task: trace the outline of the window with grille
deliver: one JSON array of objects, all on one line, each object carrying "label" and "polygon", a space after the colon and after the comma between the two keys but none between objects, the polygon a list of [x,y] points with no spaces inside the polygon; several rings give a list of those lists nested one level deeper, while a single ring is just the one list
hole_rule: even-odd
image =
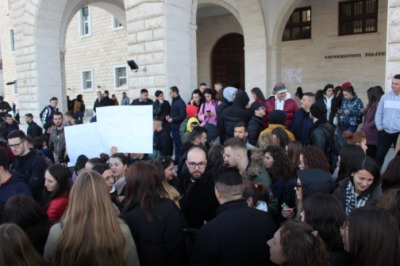
[{"label": "window with grille", "polygon": [[81,76],[82,74],[82,90],[85,91],[92,91],[93,89],[93,71],[91,70],[83,70]]},{"label": "window with grille", "polygon": [[117,66],[115,67],[114,68],[114,72],[115,88],[118,89],[125,89],[127,85],[127,70],[126,66]]},{"label": "window with grille", "polygon": [[311,39],[311,7],[304,7],[302,8],[298,8],[294,10],[289,19],[287,23],[283,34],[282,41],[298,40],[305,39]]},{"label": "window with grille", "polygon": [[80,17],[80,32],[81,36],[89,36],[91,33],[90,13],[90,10],[88,6],[83,8],[82,8],[80,12],[81,16]]},{"label": "window with grille", "polygon": [[10,51],[13,52],[15,51],[15,46],[14,33],[13,29],[10,29],[9,33],[10,43]]},{"label": "window with grille", "polygon": [[378,0],[355,0],[351,1],[339,2],[339,35],[346,35],[361,34],[377,32],[378,10]]},{"label": "window with grille", "polygon": [[112,24],[113,30],[121,29],[123,28],[122,24],[118,21],[118,19],[113,16],[112,19]]}]

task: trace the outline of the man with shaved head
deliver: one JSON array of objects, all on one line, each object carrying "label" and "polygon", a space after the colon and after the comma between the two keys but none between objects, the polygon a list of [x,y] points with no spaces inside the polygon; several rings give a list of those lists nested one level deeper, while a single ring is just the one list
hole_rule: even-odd
[{"label": "man with shaved head", "polygon": [[205,150],[199,146],[192,146],[187,153],[187,159],[185,163],[189,171],[186,175],[182,176],[179,187],[179,191],[182,196],[180,202],[181,209],[187,220],[190,228],[200,228],[204,223],[209,221],[215,217],[217,208],[219,204],[215,196],[214,189],[214,175],[207,167],[207,156]]}]

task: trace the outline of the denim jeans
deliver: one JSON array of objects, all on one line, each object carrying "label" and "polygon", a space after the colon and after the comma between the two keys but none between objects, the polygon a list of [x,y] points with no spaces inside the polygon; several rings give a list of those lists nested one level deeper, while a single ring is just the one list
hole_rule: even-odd
[{"label": "denim jeans", "polygon": [[173,130],[171,130],[171,132],[174,144],[174,150],[175,158],[174,162],[176,166],[177,165],[179,161],[179,150],[182,144],[181,145],[181,141],[179,129]]},{"label": "denim jeans", "polygon": [[376,157],[375,159],[381,168],[383,164],[386,156],[392,144],[396,146],[397,141],[399,134],[399,132],[390,134],[385,131],[386,130],[382,130],[378,132],[378,137],[379,137]]},{"label": "denim jeans", "polygon": [[83,121],[83,113],[81,111],[77,111],[75,117],[77,120]]}]

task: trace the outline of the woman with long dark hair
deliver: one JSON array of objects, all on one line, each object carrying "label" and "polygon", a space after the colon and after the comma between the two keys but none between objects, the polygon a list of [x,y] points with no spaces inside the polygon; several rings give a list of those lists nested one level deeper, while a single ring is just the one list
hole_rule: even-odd
[{"label": "woman with long dark hair", "polygon": [[396,189],[400,188],[400,156],[395,156],[389,163],[386,169],[382,175],[381,180],[382,188],[383,192],[384,192],[391,189]]},{"label": "woman with long dark hair", "polygon": [[267,243],[270,248],[270,258],[273,263],[282,266],[330,266],[329,259],[329,254],[321,237],[319,236],[318,231],[314,230],[310,225],[296,220],[290,220],[285,222],[275,234],[273,238],[268,241]]},{"label": "woman with long dark hair", "polygon": [[325,172],[330,172],[330,166],[323,151],[319,148],[312,146],[306,146],[301,149],[299,159],[299,168],[300,170],[309,169],[319,169]]},{"label": "woman with long dark hair", "polygon": [[294,170],[295,171],[299,170],[299,158],[301,153],[302,147],[302,145],[300,141],[290,141],[286,147],[286,151],[290,161]]},{"label": "woman with long dark hair", "polygon": [[219,144],[215,144],[211,146],[207,153],[208,157],[209,160],[208,160],[211,165],[211,169],[216,172],[217,172],[222,169],[222,168],[224,164],[224,160],[223,156],[224,150],[224,146]]},{"label": "woman with long dark hair", "polygon": [[44,202],[44,208],[49,218],[53,222],[58,222],[64,213],[67,207],[69,198],[69,193],[72,184],[71,177],[69,170],[64,166],[56,164],[47,168],[45,172],[45,181]]},{"label": "woman with long dark hair", "polygon": [[36,202],[33,198],[25,195],[18,195],[10,198],[7,202],[4,207],[3,213],[3,223],[12,223],[18,225],[27,235],[29,239],[33,246],[40,255],[43,255],[45,245],[52,223],[49,219],[46,213]]},{"label": "woman with long dark hair", "polygon": [[109,192],[102,176],[96,172],[92,171],[85,171],[80,174],[71,191],[69,205],[61,221],[52,227],[45,247],[44,258],[48,264],[60,266],[91,265],[105,265],[109,266],[132,265],[139,265],[138,257],[136,251],[136,247],[131,235],[129,228],[123,221],[118,219],[115,213],[109,197]]},{"label": "woman with long dark hair", "polygon": [[83,119],[85,111],[85,105],[83,100],[83,96],[80,94],[79,94],[76,99],[74,104],[73,111],[75,118],[80,121],[83,121]]},{"label": "woman with long dark hair", "polygon": [[267,171],[271,178],[273,192],[275,196],[278,200],[281,205],[284,201],[290,206],[294,206],[295,202],[295,194],[293,189],[294,185],[293,186],[294,182],[288,182],[294,178],[294,174],[293,170],[292,165],[284,149],[280,147],[276,146],[268,146],[264,153],[264,161],[265,167]]},{"label": "woman with long dark hair", "polygon": [[354,168],[350,176],[340,181],[338,187],[333,194],[342,204],[347,214],[351,213],[355,209],[361,207],[374,205],[382,195],[382,191],[380,183],[381,174],[380,172],[380,168],[376,162],[368,156],[363,158],[353,159]]},{"label": "woman with long dark hair", "polygon": [[278,127],[272,130],[272,134],[275,138],[279,146],[283,148],[284,149],[286,149],[286,147],[288,144],[290,140],[289,136],[288,135],[284,129],[280,127]]},{"label": "woman with long dark hair", "polygon": [[333,175],[333,177],[335,181],[336,187],[340,181],[350,176],[354,170],[353,171],[354,165],[354,160],[357,159],[361,158],[365,158],[365,153],[361,146],[353,144],[345,144],[342,148],[340,152],[339,159],[339,164]]},{"label": "woman with long dark hair", "polygon": [[262,103],[264,104],[266,99],[265,98],[260,88],[256,87],[251,90],[251,92],[252,96],[255,102]]},{"label": "woman with long dark hair", "polygon": [[377,87],[372,87],[368,89],[367,94],[368,98],[368,102],[367,106],[363,110],[364,117],[363,131],[366,137],[366,143],[368,147],[367,156],[374,158],[376,157],[378,140],[378,131],[376,127],[375,120],[375,116],[380,99],[383,94],[381,88]]},{"label": "woman with long dark hair", "polygon": [[27,236],[24,232],[18,225],[12,224],[4,224],[0,226],[0,265],[9,266],[43,266],[44,262],[42,258],[32,246]]},{"label": "woman with long dark hair", "polygon": [[130,166],[126,172],[126,188],[125,207],[121,215],[121,219],[125,220],[130,228],[138,250],[140,265],[186,265],[185,249],[183,231],[184,226],[183,215],[172,201],[168,197],[167,191],[163,187],[162,182],[157,169],[154,165],[146,162],[139,161]]},{"label": "woman with long dark hair", "polygon": [[171,156],[162,156],[153,161],[153,162],[156,167],[157,167],[162,183],[163,187],[167,193],[169,199],[171,200],[179,207],[180,194],[177,190],[171,183],[173,184],[175,183],[177,187],[179,182],[179,181],[175,174],[174,164],[172,158],[169,157]]},{"label": "woman with long dark hair", "polygon": [[116,186],[118,196],[123,196],[124,194],[123,190],[124,190],[126,182],[125,177],[125,172],[127,168],[128,164],[127,161],[127,157],[122,153],[115,153],[113,154],[112,154],[109,160],[109,165],[113,175],[115,182],[115,188]]},{"label": "woman with long dark hair", "polygon": [[328,122],[329,121],[332,124],[338,125],[338,111],[340,108],[342,104],[343,98],[343,90],[341,86],[337,86],[334,90],[335,91],[334,96],[333,100],[332,98],[331,111]]},{"label": "woman with long dark hair", "polygon": [[346,220],[341,228],[341,232],[345,249],[350,255],[352,265],[373,266],[379,265],[392,266],[396,266],[400,265],[400,238],[397,224],[394,218],[387,211],[373,207],[362,208],[356,209],[348,215]]},{"label": "woman with long dark hair", "polygon": [[302,221],[308,223],[314,230],[318,231],[318,235],[321,237],[330,253],[331,261],[332,266],[342,266],[347,265],[347,255],[344,250],[344,247],[339,228],[342,226],[346,218],[342,205],[338,200],[330,195],[324,194],[317,194],[311,196],[304,201],[303,206],[303,212],[301,213]]},{"label": "woman with long dark hair", "polygon": [[352,132],[352,133],[356,132],[358,125],[362,123],[362,118],[364,105],[360,98],[358,98],[354,90],[353,86],[349,83],[345,86],[343,86],[343,99],[342,104],[338,112],[339,114],[339,123],[342,132],[348,130]]},{"label": "woman with long dark hair", "polygon": [[400,189],[391,189],[387,191],[386,191],[376,204],[376,207],[381,208],[387,211],[393,215],[398,225],[399,233],[400,231]]},{"label": "woman with long dark hair", "polygon": [[203,94],[205,99],[205,101],[201,106],[199,111],[198,118],[201,122],[202,120],[201,126],[203,126],[207,124],[211,124],[217,126],[217,112],[216,114],[217,106],[221,103],[216,100],[215,99],[214,94],[213,94],[211,89],[205,89]]}]

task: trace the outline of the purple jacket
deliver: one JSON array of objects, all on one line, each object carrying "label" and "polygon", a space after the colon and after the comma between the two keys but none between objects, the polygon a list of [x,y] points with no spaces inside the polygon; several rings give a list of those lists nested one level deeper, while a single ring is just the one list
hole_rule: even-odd
[{"label": "purple jacket", "polygon": [[367,145],[377,145],[378,143],[378,131],[376,127],[375,120],[375,116],[379,102],[380,101],[376,101],[367,111],[365,114],[364,122],[363,127],[363,131],[366,136],[366,139]]}]

